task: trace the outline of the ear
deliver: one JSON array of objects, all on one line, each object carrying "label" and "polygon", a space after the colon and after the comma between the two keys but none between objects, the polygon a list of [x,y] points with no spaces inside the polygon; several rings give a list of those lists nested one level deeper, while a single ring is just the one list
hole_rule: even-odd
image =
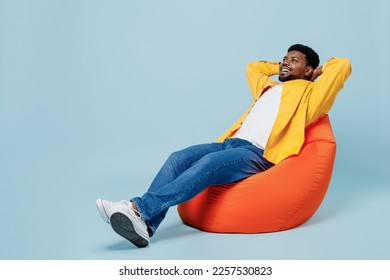
[{"label": "ear", "polygon": [[312,75],[314,70],[312,66],[306,66],[304,75],[306,76],[304,77],[310,78]]}]

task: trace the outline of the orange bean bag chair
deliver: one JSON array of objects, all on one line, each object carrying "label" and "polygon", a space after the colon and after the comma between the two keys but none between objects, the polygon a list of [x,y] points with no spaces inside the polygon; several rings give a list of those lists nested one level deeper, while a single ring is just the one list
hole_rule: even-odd
[{"label": "orange bean bag chair", "polygon": [[300,153],[285,159],[267,171],[254,175],[238,182],[224,185],[211,186],[192,199],[179,205],[177,209],[180,217],[184,223],[204,231],[226,233],[260,233],[280,231],[294,228],[308,220],[318,209],[326,193],[330,181],[333,168],[336,150],[336,144],[328,115],[325,116],[307,129],[305,141]]}]

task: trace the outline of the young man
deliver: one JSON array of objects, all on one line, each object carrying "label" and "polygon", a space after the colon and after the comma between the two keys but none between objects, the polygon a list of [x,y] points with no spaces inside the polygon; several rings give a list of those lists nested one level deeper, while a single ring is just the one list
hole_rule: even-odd
[{"label": "young man", "polygon": [[[95,202],[102,219],[111,224],[114,231],[138,247],[144,247],[148,245],[151,237],[161,223],[170,207],[191,199],[209,186],[235,182],[268,169],[285,158],[299,153],[305,138],[305,128],[326,114],[331,108],[335,99],[351,72],[351,65],[347,58],[332,58],[323,65],[319,67],[319,58],[316,52],[309,47],[299,44],[290,47],[282,62],[270,62],[262,61],[249,64],[247,68],[247,77],[254,102],[240,119],[215,143],[197,145],[172,153],[155,178],[146,193],[141,197],[137,197],[115,203],[100,199]],[[279,75],[279,82],[269,79],[274,75]]]}]

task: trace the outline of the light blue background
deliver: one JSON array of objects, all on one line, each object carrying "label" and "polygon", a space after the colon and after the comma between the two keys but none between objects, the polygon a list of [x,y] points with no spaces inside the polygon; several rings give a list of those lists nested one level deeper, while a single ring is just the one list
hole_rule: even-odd
[{"label": "light blue background", "polygon": [[[0,0],[0,173],[1,201],[0,259],[390,259],[390,197],[388,164],[390,136],[389,123],[388,51],[390,47],[390,2],[377,0],[352,2],[339,0],[317,1],[266,1],[244,0],[240,1],[120,0],[8,1]],[[101,221],[94,204],[96,197],[118,200],[142,194],[170,152],[194,144],[213,141],[241,115],[251,100],[245,77],[246,63],[258,60],[281,60],[290,45],[298,42],[310,45],[320,54],[322,63],[333,56],[349,57],[353,64],[353,73],[338,98],[330,115],[338,145],[334,175],[326,198],[316,215],[300,228],[279,233],[246,235],[210,234],[182,225],[175,208],[171,210],[149,247],[143,250],[137,249],[113,233],[110,227]]]}]

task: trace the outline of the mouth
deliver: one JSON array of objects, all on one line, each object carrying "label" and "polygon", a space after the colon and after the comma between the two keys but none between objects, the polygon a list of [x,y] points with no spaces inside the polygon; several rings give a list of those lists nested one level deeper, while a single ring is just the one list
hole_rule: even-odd
[{"label": "mouth", "polygon": [[291,70],[291,69],[287,67],[281,67],[280,73],[282,74],[286,74],[292,71]]}]

